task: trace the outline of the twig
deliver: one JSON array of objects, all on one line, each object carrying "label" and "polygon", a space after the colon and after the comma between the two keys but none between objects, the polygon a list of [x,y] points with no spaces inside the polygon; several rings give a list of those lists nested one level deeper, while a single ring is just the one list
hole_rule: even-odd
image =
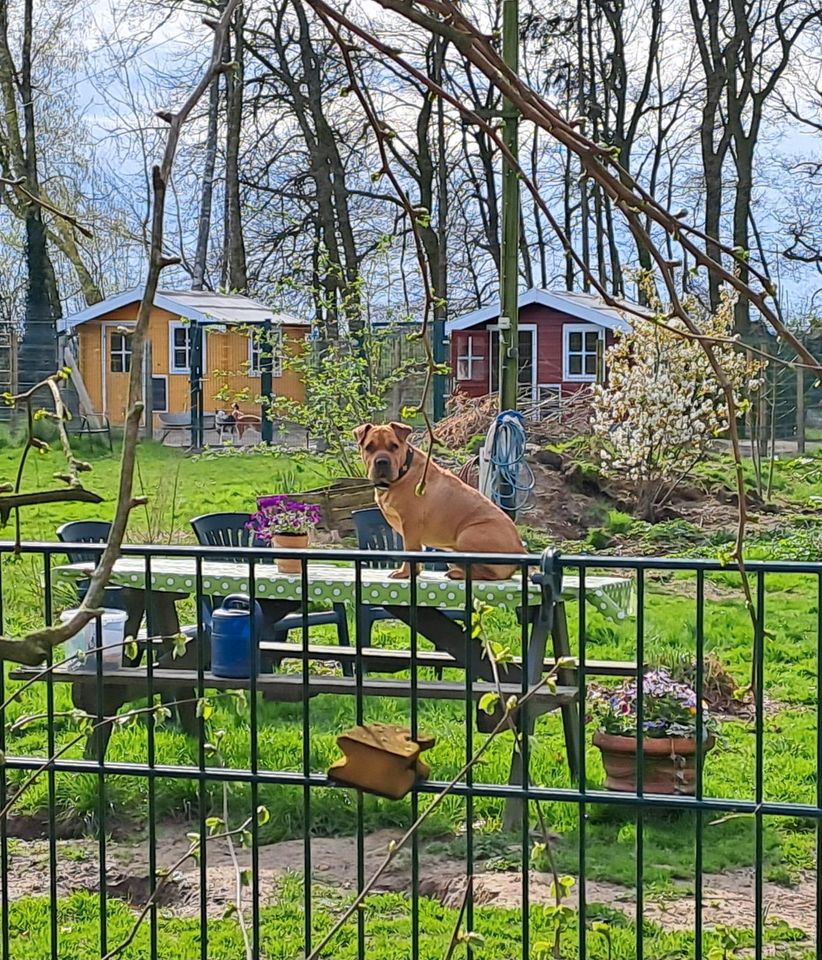
[{"label": "twig", "polygon": [[460,933],[467,907],[469,896],[473,883],[473,874],[470,873],[466,875],[466,885],[463,894],[460,907],[453,929],[451,939],[443,960],[451,960],[454,952],[460,940]]},{"label": "twig", "polygon": [[147,277],[132,338],[132,361],[129,378],[127,413],[124,429],[117,503],[106,546],[91,577],[88,592],[75,616],[66,623],[31,633],[21,640],[0,639],[0,659],[31,665],[39,664],[50,649],[79,632],[92,618],[91,608],[99,607],[124,538],[129,517],[138,500],[133,497],[134,469],[143,405],[139,399],[143,389],[143,348],[161,272],[169,262],[163,252],[165,201],[181,130],[193,110],[216,76],[223,72],[222,55],[225,35],[239,0],[228,0],[219,20],[213,28],[214,35],[210,62],[196,86],[177,112],[163,116],[170,126],[161,163],[152,171],[153,193],[152,222]]},{"label": "twig", "polygon": [[[360,892],[319,944],[315,947],[305,960],[317,960],[322,952],[348,920],[358,911],[360,906],[398,853],[416,833],[420,827],[485,754],[497,736],[508,724],[510,712],[506,706],[504,714],[488,735],[485,741],[475,753],[435,797],[405,832],[400,839],[391,843],[384,859]],[[516,710],[528,701],[549,683],[557,669],[555,665],[550,673],[546,675],[514,704],[512,709]]]},{"label": "twig", "polygon": [[[201,846],[199,838],[192,842],[188,850],[177,859],[171,866],[167,868],[139,913],[127,937],[119,944],[103,956],[100,960],[111,960],[120,955],[131,945],[150,910],[156,903],[160,893],[173,875],[188,859],[196,856]],[[224,839],[230,840],[233,836],[243,833],[249,826],[253,818],[249,817],[240,827],[220,833],[206,836],[206,842]]]},{"label": "twig", "polygon": [[26,181],[26,177],[10,178],[0,176],[0,185],[6,186],[21,193],[29,202],[37,205],[70,224],[88,239],[93,239],[93,232],[87,227],[80,223],[77,217],[62,210],[41,196],[32,194],[24,185]]}]

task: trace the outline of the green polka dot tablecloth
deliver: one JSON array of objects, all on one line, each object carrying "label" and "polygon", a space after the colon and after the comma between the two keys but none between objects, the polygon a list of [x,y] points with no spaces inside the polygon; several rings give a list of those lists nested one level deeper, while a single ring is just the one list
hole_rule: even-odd
[{"label": "green polka dot tablecloth", "polygon": [[[312,601],[340,602],[355,600],[355,574],[353,565],[343,566],[310,562],[308,566],[308,599]],[[632,612],[633,593],[632,580],[627,578],[587,575],[586,580],[586,599],[610,619],[622,620]],[[194,558],[152,558],[151,590],[187,594],[196,593],[196,566]],[[417,603],[421,606],[450,609],[465,605],[465,582],[449,580],[444,573],[423,571],[417,579]],[[380,605],[411,606],[410,581],[390,579],[386,570],[363,568],[361,578],[362,602]],[[247,564],[218,562],[202,562],[202,590],[207,595],[225,596],[230,593],[249,593]],[[281,574],[273,564],[258,564],[255,573],[257,599],[302,600],[301,576]],[[499,607],[513,609],[522,603],[522,582],[520,576],[504,581],[473,581],[473,597]],[[111,578],[112,583],[145,590],[145,561],[140,557],[118,559]],[[58,575],[65,578],[87,577],[94,564],[84,563],[56,568]],[[565,576],[563,594],[567,598],[577,598],[579,591],[579,582],[576,576]],[[540,587],[531,583],[529,589],[530,602],[537,604],[540,599]]]}]

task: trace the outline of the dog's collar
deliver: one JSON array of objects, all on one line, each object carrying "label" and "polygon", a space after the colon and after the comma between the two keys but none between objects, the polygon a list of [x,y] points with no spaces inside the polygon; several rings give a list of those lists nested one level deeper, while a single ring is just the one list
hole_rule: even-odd
[{"label": "dog's collar", "polygon": [[392,484],[396,483],[404,477],[409,471],[413,461],[414,451],[412,447],[409,447],[407,455],[403,464],[399,469],[397,477],[392,481],[385,481],[375,482],[374,486],[377,490],[384,491],[389,489]]}]

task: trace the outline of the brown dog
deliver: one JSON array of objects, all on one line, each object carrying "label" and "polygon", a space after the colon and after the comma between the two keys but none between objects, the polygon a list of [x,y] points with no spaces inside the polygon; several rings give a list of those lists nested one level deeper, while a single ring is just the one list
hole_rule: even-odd
[{"label": "brown dog", "polygon": [[[486,497],[432,461],[428,467],[424,494],[416,493],[423,476],[426,454],[407,443],[411,428],[399,423],[375,426],[369,423],[357,427],[354,431],[369,478],[375,485],[375,499],[387,522],[403,537],[405,549],[418,552],[424,546],[461,552],[519,554],[523,552],[521,538],[512,520]],[[510,565],[472,564],[472,574],[476,579],[498,580],[510,578],[518,567]],[[452,579],[465,579],[464,567],[450,566],[448,576]],[[410,565],[406,563],[391,575],[395,579],[410,577]]]}]

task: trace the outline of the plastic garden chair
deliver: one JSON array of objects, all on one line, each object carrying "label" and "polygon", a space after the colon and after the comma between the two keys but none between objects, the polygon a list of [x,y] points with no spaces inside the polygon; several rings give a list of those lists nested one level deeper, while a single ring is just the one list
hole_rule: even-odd
[{"label": "plastic garden chair", "polygon": [[[56,532],[57,537],[60,542],[75,544],[103,544],[107,542],[111,526],[108,521],[85,520],[67,522],[59,527]],[[103,602],[104,606],[115,609],[125,609],[122,597],[122,588],[118,586],[110,586],[105,589]],[[98,562],[100,556],[99,552],[77,549],[66,549],[66,555],[70,563]],[[90,581],[85,579],[77,582],[78,601],[82,602],[88,591]]]},{"label": "plastic garden chair", "polygon": [[[251,516],[247,513],[217,513],[203,515],[191,520],[191,525],[199,543],[203,545],[232,547],[265,546],[246,528]],[[350,646],[346,609],[344,603],[335,603],[330,611],[308,612],[307,619],[309,627],[336,625],[340,646]],[[303,616],[301,612],[287,615],[274,624],[271,638],[274,642],[287,643],[289,632],[303,629]],[[204,622],[210,623],[211,611],[217,603],[217,597],[206,598],[202,613]],[[236,556],[231,554],[218,557],[220,561],[237,562]],[[353,668],[349,665],[343,664],[345,675],[350,675]],[[277,664],[284,657],[278,656],[272,660]]]},{"label": "plastic garden chair", "polygon": [[[377,507],[354,511],[352,516],[359,549],[379,551],[402,551],[404,547],[402,538],[387,522]],[[382,607],[374,605],[364,605],[358,613],[359,618],[358,623],[363,646],[370,646],[373,627],[375,622],[393,619],[390,613]],[[466,616],[464,610],[442,610],[449,619],[465,624]],[[396,564],[390,561],[375,560],[366,562],[369,567],[380,569],[394,568]],[[433,562],[424,566],[432,570],[447,570],[447,562]],[[437,677],[441,678],[442,672],[441,668],[437,668]]]}]

